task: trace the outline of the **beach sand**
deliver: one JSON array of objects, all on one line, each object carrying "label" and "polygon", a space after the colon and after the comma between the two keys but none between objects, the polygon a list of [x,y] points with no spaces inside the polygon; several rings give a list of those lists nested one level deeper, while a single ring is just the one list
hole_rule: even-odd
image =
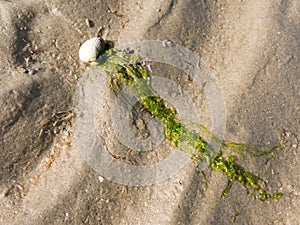
[{"label": "beach sand", "polygon": [[[187,0],[110,1],[106,0],[84,1],[33,0],[5,1],[0,2],[0,52],[1,56],[0,67],[0,166],[0,224],[173,224],[299,224],[300,200],[300,165],[299,161],[300,107],[300,1],[219,0],[209,1]],[[93,37],[98,33],[118,45],[141,40],[168,40],[195,52],[215,77],[223,95],[226,108],[226,122],[225,139],[252,144],[277,144],[280,139],[288,140],[286,148],[282,151],[274,153],[273,157],[241,157],[238,162],[264,178],[268,189],[274,192],[280,191],[285,194],[279,201],[269,200],[264,203],[247,196],[245,189],[237,182],[224,200],[220,198],[227,181],[221,173],[213,173],[207,168],[200,177],[194,163],[190,162],[178,173],[162,183],[138,187],[118,184],[101,177],[84,159],[71,134],[73,129],[66,123],[57,128],[58,135],[41,133],[42,123],[52,116],[72,110],[74,93],[84,70],[78,59],[78,51],[81,44],[89,38]],[[158,65],[157,71],[171,79],[175,75],[162,65]],[[203,106],[201,119],[210,118],[209,108]],[[201,109],[199,90],[194,90],[195,102]],[[59,131],[64,126],[65,132]]]}]

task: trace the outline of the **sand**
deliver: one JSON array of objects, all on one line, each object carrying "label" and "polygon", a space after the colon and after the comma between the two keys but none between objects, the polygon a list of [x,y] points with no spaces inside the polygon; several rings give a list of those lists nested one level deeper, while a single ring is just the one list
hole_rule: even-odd
[{"label": "sand", "polygon": [[[295,0],[277,1],[242,0],[220,1],[173,0],[127,1],[87,1],[24,0],[20,1],[0,1],[1,56],[0,67],[0,166],[0,224],[182,224],[299,224],[300,198],[299,156],[300,100],[300,2]],[[205,170],[203,176],[199,176],[193,163],[189,163],[175,175],[162,183],[138,187],[118,184],[101,177],[84,159],[72,136],[72,128],[65,124],[58,128],[58,134],[40,134],[41,124],[55,113],[72,110],[74,93],[85,70],[78,61],[79,44],[98,33],[118,45],[139,40],[168,40],[189,49],[199,56],[216,79],[224,98],[226,109],[226,123],[225,138],[234,141],[263,144],[275,144],[281,139],[289,139],[285,151],[275,153],[271,159],[255,157],[240,158],[240,163],[266,179],[267,187],[273,191],[282,191],[285,195],[278,201],[260,202],[249,197],[241,185],[235,184],[225,200],[219,198],[227,181],[223,175]],[[199,90],[186,86],[196,105],[201,110],[200,121],[209,126],[210,111],[201,100]],[[170,79],[183,74],[164,65],[157,65],[156,70]],[[62,126],[68,129],[61,133]]]}]

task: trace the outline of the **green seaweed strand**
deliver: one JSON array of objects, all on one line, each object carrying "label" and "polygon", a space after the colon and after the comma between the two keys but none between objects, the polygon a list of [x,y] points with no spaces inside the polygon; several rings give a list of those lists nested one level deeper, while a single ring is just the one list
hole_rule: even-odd
[{"label": "green seaweed strand", "polygon": [[[252,195],[256,192],[260,200],[264,201],[270,198],[277,200],[284,195],[281,193],[270,193],[263,188],[261,184],[262,179],[245,169],[235,162],[235,156],[224,157],[222,151],[216,152],[209,148],[207,143],[197,132],[190,129],[178,119],[176,110],[166,105],[162,98],[158,96],[151,86],[150,78],[147,71],[144,67],[137,63],[138,56],[124,53],[119,54],[116,49],[110,49],[103,54],[102,61],[99,65],[105,70],[110,78],[112,89],[117,92],[124,86],[129,86],[131,90],[139,100],[140,103],[158,120],[165,131],[166,138],[173,146],[178,148],[183,151],[188,152],[191,156],[198,164],[203,161],[209,164],[213,171],[217,172],[222,171],[228,178],[228,182],[222,194],[222,198],[226,196],[235,181],[240,182],[246,189],[247,193]],[[223,141],[218,138],[201,125],[198,126],[222,145],[222,147],[234,150],[239,150],[239,148],[244,151],[255,154],[253,146],[249,145]],[[267,154],[273,151],[276,147],[265,153]],[[191,148],[196,150],[192,152]],[[103,62],[103,56],[105,59]]]}]

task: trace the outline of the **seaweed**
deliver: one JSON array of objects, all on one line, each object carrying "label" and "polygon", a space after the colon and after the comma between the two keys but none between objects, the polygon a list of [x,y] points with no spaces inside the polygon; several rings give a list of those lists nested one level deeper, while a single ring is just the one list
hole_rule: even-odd
[{"label": "seaweed", "polygon": [[[241,183],[245,188],[248,194],[260,199],[262,202],[270,198],[277,200],[283,196],[283,193],[271,193],[264,189],[263,183],[263,179],[249,171],[237,163],[234,155],[224,156],[223,151],[226,149],[243,154],[249,154],[255,156],[273,154],[274,150],[282,148],[278,145],[271,147],[267,145],[267,151],[261,152],[257,150],[260,147],[266,147],[225,141],[218,138],[205,127],[195,123],[188,125],[183,124],[178,117],[176,110],[172,107],[168,107],[162,98],[155,92],[151,86],[151,79],[147,70],[139,61],[139,56],[137,55],[119,51],[115,49],[109,49],[103,53],[93,65],[102,68],[109,77],[111,88],[114,92],[118,93],[123,87],[128,86],[132,92],[143,106],[147,110],[155,117],[164,130],[166,140],[175,147],[190,154],[191,158],[198,164],[205,162],[210,166],[213,171],[218,172],[222,172],[228,178],[228,182],[222,194],[222,198],[226,196],[235,181]],[[208,143],[207,139],[191,128],[191,126],[197,127],[207,136],[220,144],[221,148],[218,152],[213,150]]]}]

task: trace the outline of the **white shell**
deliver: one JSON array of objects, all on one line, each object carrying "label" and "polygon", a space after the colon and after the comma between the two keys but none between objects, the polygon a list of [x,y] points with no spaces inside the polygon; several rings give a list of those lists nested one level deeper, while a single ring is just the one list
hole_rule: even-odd
[{"label": "white shell", "polygon": [[79,58],[82,62],[87,63],[88,63],[96,61],[96,59],[102,47],[102,43],[103,41],[101,38],[95,37],[84,42],[81,46],[79,50]]}]

